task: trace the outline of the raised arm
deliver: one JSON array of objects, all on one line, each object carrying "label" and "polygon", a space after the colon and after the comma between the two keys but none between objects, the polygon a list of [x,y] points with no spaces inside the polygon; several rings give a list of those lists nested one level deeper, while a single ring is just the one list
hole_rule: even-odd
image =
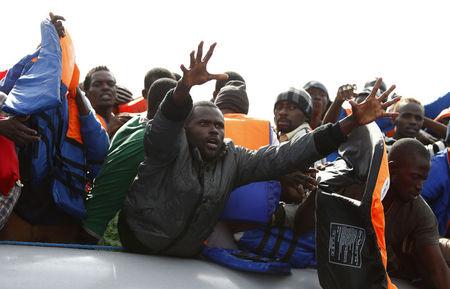
[{"label": "raised arm", "polygon": [[305,135],[300,138],[296,137],[278,147],[270,146],[251,153],[247,151],[242,152],[239,156],[238,163],[238,183],[239,185],[254,181],[276,179],[295,170],[304,170],[313,164],[316,161],[336,150],[346,140],[346,136],[350,134],[355,128],[369,123],[381,117],[394,117],[397,113],[387,113],[385,109],[399,100],[397,99],[385,102],[384,101],[393,90],[395,86],[390,87],[382,96],[376,98],[376,92],[381,84],[381,78],[379,78],[369,96],[362,103],[358,104],[351,100],[349,101],[352,106],[353,114],[336,123],[324,125]]},{"label": "raised arm", "polygon": [[216,43],[212,44],[203,58],[203,41],[198,44],[197,55],[193,50],[190,55],[190,64],[188,69],[183,65],[179,66],[184,74],[178,82],[174,90],[168,93],[162,103],[151,124],[147,126],[146,134],[144,139],[147,157],[151,154],[159,159],[173,156],[179,135],[186,119],[192,108],[192,99],[189,93],[191,88],[196,85],[200,85],[214,79],[219,80],[225,80],[229,77],[225,74],[210,74],[207,70],[207,64],[213,53]]},{"label": "raised arm", "polygon": [[334,100],[329,108],[326,113],[323,120],[323,124],[332,123],[334,123],[338,121],[339,115],[344,101],[351,99],[355,97],[355,87],[356,86],[347,84],[340,87],[339,87],[335,100]]},{"label": "raised arm", "polygon": [[426,117],[424,117],[424,120],[423,127],[430,129],[433,133],[433,134],[439,138],[444,139],[446,136],[447,128],[445,125],[434,120]]}]

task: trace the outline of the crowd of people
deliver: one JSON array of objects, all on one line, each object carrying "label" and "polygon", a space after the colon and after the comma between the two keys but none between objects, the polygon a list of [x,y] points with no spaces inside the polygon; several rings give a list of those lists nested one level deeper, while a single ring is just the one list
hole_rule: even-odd
[{"label": "crowd of people", "polygon": [[[181,75],[160,67],[153,68],[145,75],[142,95],[136,98],[123,84],[119,85],[112,72],[105,66],[93,67],[82,80],[73,85],[76,72],[64,87],[64,78],[52,72],[37,76],[37,64],[50,62],[47,51],[52,47],[43,41],[37,52],[0,75],[0,143],[2,159],[0,163],[0,239],[31,242],[94,244],[108,240],[130,252],[185,257],[197,257],[204,246],[236,247],[234,236],[252,226],[247,222],[226,222],[221,217],[230,196],[237,188],[252,191],[252,183],[276,180],[280,185],[280,196],[265,225],[284,227],[296,232],[313,232],[315,225],[315,195],[325,186],[319,175],[342,159],[346,160],[342,148],[354,131],[375,121],[384,136],[388,157],[390,185],[383,198],[388,265],[387,270],[391,276],[407,279],[424,288],[450,288],[450,148],[450,97],[447,95],[426,107],[417,99],[393,93],[395,86],[387,87],[381,78],[369,79],[360,92],[353,84],[342,84],[332,102],[324,84],[313,80],[300,87],[287,88],[267,104],[273,106],[273,122],[248,116],[250,105],[244,77],[233,71],[210,75],[207,65],[214,52],[215,43],[204,53],[203,42],[190,54],[189,66],[181,65]],[[45,90],[42,77],[61,81],[56,104],[45,106],[26,94],[34,77],[39,80],[32,90]],[[211,100],[193,103],[190,93],[192,87],[209,81],[216,83]],[[337,193],[361,201],[366,180],[355,178]],[[47,24],[61,45],[68,36],[62,24],[64,18],[51,14]],[[24,110],[20,105],[38,108],[31,112]]]}]

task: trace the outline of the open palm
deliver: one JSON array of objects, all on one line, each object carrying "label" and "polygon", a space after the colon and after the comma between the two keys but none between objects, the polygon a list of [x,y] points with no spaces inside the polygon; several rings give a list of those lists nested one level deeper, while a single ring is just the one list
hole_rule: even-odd
[{"label": "open palm", "polygon": [[182,78],[183,84],[190,88],[195,85],[200,85],[208,81],[213,79],[220,80],[225,80],[229,77],[225,74],[210,74],[207,70],[207,64],[213,53],[216,43],[212,44],[209,49],[204,58],[202,60],[203,50],[203,41],[199,43],[197,51],[197,55],[195,55],[195,51],[192,51],[190,55],[190,65],[188,70],[184,65],[179,66],[183,72],[183,76]]}]

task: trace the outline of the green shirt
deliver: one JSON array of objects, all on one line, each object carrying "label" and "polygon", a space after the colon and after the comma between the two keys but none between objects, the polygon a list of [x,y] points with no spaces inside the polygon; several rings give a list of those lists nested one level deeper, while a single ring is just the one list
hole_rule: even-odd
[{"label": "green shirt", "polygon": [[83,225],[86,230],[100,238],[103,234],[109,222],[122,207],[125,196],[137,173],[139,164],[144,160],[144,147],[143,142],[147,120],[139,116],[137,116],[131,119],[118,130],[113,138],[104,164],[93,184],[92,197],[86,202],[87,216],[83,221]]}]

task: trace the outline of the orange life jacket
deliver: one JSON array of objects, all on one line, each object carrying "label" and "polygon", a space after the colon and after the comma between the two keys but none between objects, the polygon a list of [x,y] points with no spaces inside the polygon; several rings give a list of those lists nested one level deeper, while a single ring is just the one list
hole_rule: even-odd
[{"label": "orange life jacket", "polygon": [[256,150],[263,146],[269,145],[271,142],[272,133],[271,135],[271,126],[269,121],[257,119],[248,116],[244,114],[232,113],[234,114],[225,114],[225,137],[232,139],[235,144],[239,145],[252,150]]},{"label": "orange life jacket", "polygon": [[139,113],[146,112],[147,110],[147,101],[145,98],[141,97],[138,98],[129,102],[125,104],[122,104],[118,106],[118,112],[120,113],[124,112],[133,113]]}]

